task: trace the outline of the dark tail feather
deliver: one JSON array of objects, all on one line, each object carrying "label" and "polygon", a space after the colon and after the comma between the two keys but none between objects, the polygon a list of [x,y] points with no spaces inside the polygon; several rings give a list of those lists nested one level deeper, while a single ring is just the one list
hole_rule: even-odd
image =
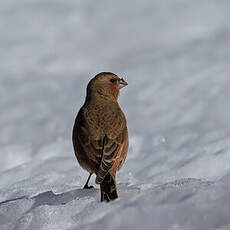
[{"label": "dark tail feather", "polygon": [[115,200],[117,197],[118,199],[118,196],[116,182],[112,177],[109,172],[108,174],[107,172],[107,174],[103,181],[100,185],[101,195],[101,201],[105,201],[110,202],[108,201]]}]

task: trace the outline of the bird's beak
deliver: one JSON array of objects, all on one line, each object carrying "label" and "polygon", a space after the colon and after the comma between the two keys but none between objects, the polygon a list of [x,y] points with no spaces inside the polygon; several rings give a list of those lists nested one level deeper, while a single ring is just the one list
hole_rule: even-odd
[{"label": "bird's beak", "polygon": [[128,85],[128,84],[122,77],[119,81],[119,86],[118,84],[119,89],[120,89]]}]

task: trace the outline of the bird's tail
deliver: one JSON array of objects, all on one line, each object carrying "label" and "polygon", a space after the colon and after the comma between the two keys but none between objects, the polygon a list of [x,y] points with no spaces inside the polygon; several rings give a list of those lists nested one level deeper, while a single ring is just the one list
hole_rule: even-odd
[{"label": "bird's tail", "polygon": [[117,198],[118,198],[117,188],[115,178],[112,177],[110,173],[107,173],[107,174],[104,179],[100,185],[101,195],[101,201],[105,201],[110,202],[108,201],[115,200]]}]

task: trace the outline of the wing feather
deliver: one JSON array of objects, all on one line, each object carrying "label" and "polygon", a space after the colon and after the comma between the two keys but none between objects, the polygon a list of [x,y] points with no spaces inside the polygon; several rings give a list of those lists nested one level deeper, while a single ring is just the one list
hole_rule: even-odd
[{"label": "wing feather", "polygon": [[120,157],[123,148],[124,136],[122,131],[115,139],[110,139],[106,136],[105,135],[104,141],[104,145],[102,158],[101,162],[97,175],[96,179],[96,183],[98,184],[102,183],[102,182],[109,171],[113,166],[118,158]]}]

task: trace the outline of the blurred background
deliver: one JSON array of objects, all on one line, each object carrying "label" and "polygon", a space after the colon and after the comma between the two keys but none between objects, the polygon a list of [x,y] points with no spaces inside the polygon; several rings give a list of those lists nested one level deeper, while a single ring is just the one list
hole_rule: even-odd
[{"label": "blurred background", "polygon": [[[226,174],[230,168],[229,160],[230,130],[229,122],[230,118],[229,90],[230,80],[230,4],[229,0],[174,1],[166,0],[118,1],[114,2],[105,0],[94,2],[87,0],[25,0],[21,1],[11,0],[1,0],[0,5],[0,128],[0,173],[4,174],[7,170],[38,161],[45,162],[50,159],[68,159],[74,167],[78,167],[73,152],[71,140],[72,128],[76,113],[84,102],[86,85],[91,78],[101,71],[111,71],[126,79],[130,85],[121,91],[120,104],[127,116],[131,142],[128,159],[124,171],[132,173],[131,177],[137,180],[157,183],[183,177],[218,178]],[[1,185],[11,183],[7,178]],[[29,176],[24,174],[23,178]]]}]

